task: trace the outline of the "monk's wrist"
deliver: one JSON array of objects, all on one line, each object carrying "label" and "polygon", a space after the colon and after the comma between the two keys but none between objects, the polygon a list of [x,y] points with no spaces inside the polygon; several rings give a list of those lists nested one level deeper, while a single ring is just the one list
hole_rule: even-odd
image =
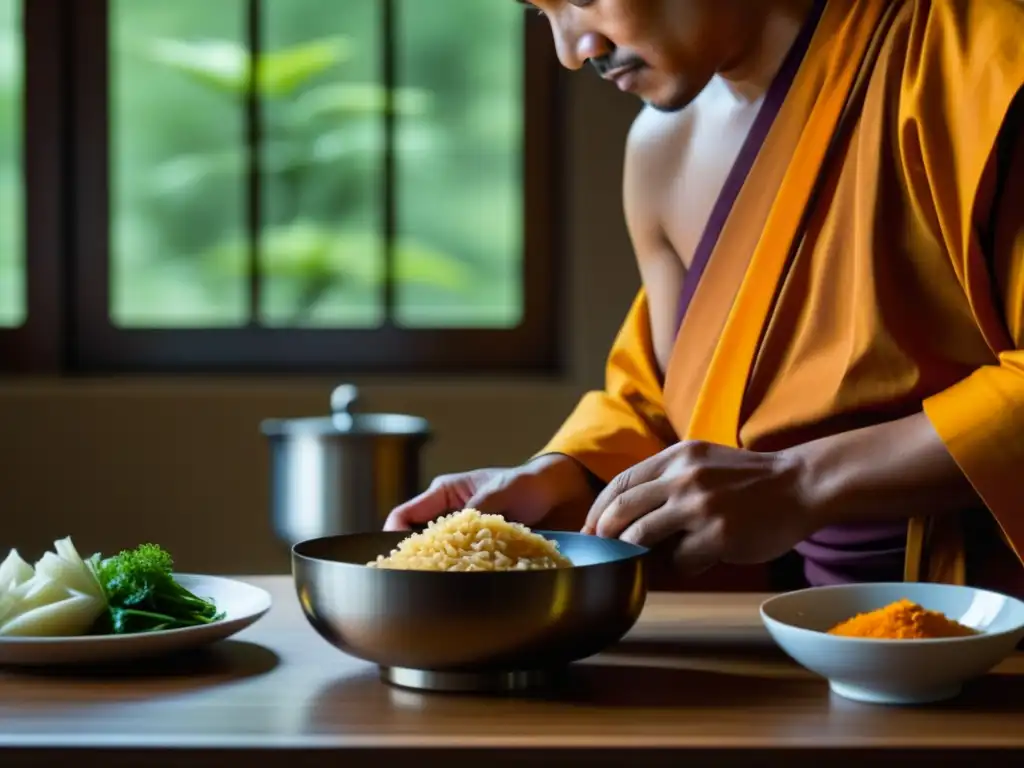
[{"label": "monk's wrist", "polygon": [[570,456],[559,453],[548,453],[536,457],[523,468],[541,478],[551,497],[545,501],[552,506],[570,503],[590,505],[604,488],[604,483],[581,462]]},{"label": "monk's wrist", "polygon": [[847,524],[857,519],[858,499],[856,468],[848,461],[849,457],[839,446],[830,445],[828,441],[817,441],[780,452],[780,461],[789,468],[788,473],[793,479],[796,502],[808,533],[835,525]]},{"label": "monk's wrist", "polygon": [[813,530],[835,525],[897,521],[921,515],[940,515],[978,505],[978,498],[922,414],[820,439],[782,452],[783,460],[793,464],[799,502]]}]

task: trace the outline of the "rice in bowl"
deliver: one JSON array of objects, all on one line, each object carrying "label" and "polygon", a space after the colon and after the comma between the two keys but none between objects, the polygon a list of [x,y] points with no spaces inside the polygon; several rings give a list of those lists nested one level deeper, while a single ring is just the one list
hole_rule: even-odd
[{"label": "rice in bowl", "polygon": [[425,530],[407,537],[387,556],[381,555],[367,566],[386,569],[456,572],[483,571],[522,571],[572,567],[571,561],[559,552],[557,543],[540,536],[522,524],[506,521],[502,515],[481,513],[474,509],[467,509],[441,517],[430,523]]}]

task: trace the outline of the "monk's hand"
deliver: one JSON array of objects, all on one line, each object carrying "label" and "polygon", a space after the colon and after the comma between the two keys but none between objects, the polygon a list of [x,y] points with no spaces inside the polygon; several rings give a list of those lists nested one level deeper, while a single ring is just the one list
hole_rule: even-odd
[{"label": "monk's hand", "polygon": [[425,524],[444,514],[470,507],[485,513],[497,513],[509,520],[534,527],[558,508],[569,507],[578,513],[586,508],[594,498],[594,491],[580,465],[566,456],[553,454],[539,457],[520,467],[483,469],[436,478],[425,492],[397,507],[391,512],[384,525],[386,531],[404,531],[420,524]]},{"label": "monk's hand", "polygon": [[812,518],[804,491],[802,462],[787,453],[761,453],[693,441],[676,444],[619,475],[604,489],[591,508],[582,532],[607,538],[617,538],[651,548],[670,540],[674,542],[673,558],[678,568],[695,575],[721,562],[736,564],[759,564],[780,557],[813,532]]}]

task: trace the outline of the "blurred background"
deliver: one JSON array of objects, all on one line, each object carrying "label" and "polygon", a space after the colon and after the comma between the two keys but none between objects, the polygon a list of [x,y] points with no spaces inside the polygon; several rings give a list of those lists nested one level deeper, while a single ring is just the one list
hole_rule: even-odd
[{"label": "blurred background", "polygon": [[[287,550],[270,533],[267,443],[257,428],[266,417],[326,414],[331,388],[344,381],[360,385],[365,410],[409,413],[428,418],[436,435],[423,454],[424,482],[439,473],[523,461],[542,446],[586,389],[601,385],[605,355],[639,282],[621,214],[621,163],[625,134],[639,106],[588,72],[569,74],[558,97],[564,120],[538,107],[536,55],[549,62],[550,50],[527,47],[527,11],[508,0],[81,0],[75,22],[105,43],[98,51],[83,45],[75,61],[105,60],[105,79],[97,86],[86,68],[71,77],[75,117],[60,141],[40,138],[25,62],[44,59],[20,0],[0,0],[0,350],[46,346],[50,352],[0,359],[0,545],[35,553],[66,534],[89,552],[156,540],[175,553],[181,569],[256,574],[287,569]],[[380,328],[392,328],[389,356],[416,346],[423,330],[436,348],[460,344],[467,329],[494,350],[523,345],[523,328],[565,339],[556,366],[523,363],[422,370],[397,358],[380,368],[346,366],[345,344],[374,345]],[[308,329],[339,340],[338,355],[303,376],[265,359],[228,373],[186,366],[189,343],[206,344],[204,333],[248,329],[286,334]],[[67,224],[31,216],[28,201],[60,195],[70,217],[88,218],[94,210],[84,189],[106,194],[102,271],[78,255],[100,241],[46,250],[28,228]],[[85,125],[106,124],[105,167],[70,190],[42,188],[26,169],[27,150],[57,156],[69,140],[87,160],[93,144]],[[75,345],[98,324],[120,366],[91,369],[88,346]],[[547,272],[527,269],[539,221],[558,235]],[[556,158],[526,155],[528,134],[557,130]],[[176,340],[177,359],[145,352],[156,331]],[[552,287],[535,284],[537,274],[562,278],[552,306],[529,300]],[[550,220],[528,211],[539,188]],[[63,266],[58,271],[34,266],[46,259]],[[49,313],[63,312],[61,324],[47,322]]]}]

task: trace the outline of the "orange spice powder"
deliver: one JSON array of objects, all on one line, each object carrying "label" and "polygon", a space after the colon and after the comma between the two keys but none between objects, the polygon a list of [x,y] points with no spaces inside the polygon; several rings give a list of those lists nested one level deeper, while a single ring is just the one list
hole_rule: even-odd
[{"label": "orange spice powder", "polygon": [[976,631],[949,619],[940,612],[930,611],[907,599],[903,599],[878,610],[861,614],[841,623],[829,630],[829,634],[848,637],[883,639],[926,639],[960,637],[975,635]]}]

